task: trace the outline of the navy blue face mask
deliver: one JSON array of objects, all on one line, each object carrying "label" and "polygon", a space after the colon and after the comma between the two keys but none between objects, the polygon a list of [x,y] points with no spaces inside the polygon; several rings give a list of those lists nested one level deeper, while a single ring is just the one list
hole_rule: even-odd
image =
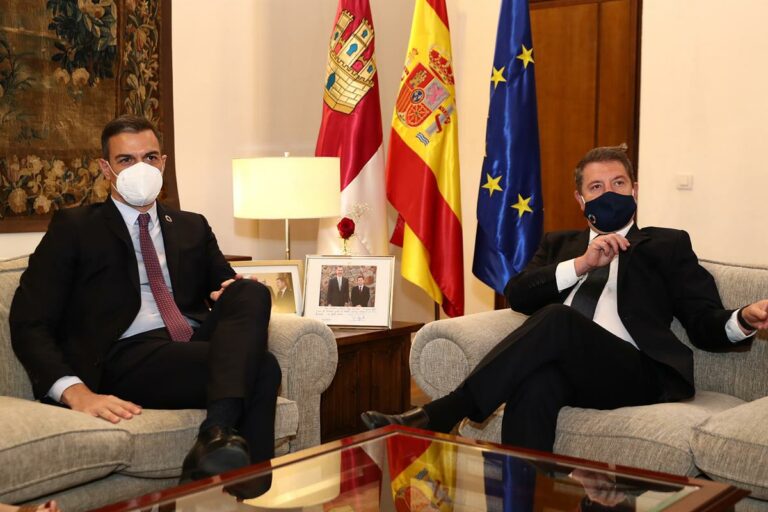
[{"label": "navy blue face mask", "polygon": [[584,215],[593,226],[598,230],[602,232],[613,232],[622,228],[628,224],[636,212],[636,203],[633,195],[626,195],[613,192],[605,192],[600,196],[585,203]]}]

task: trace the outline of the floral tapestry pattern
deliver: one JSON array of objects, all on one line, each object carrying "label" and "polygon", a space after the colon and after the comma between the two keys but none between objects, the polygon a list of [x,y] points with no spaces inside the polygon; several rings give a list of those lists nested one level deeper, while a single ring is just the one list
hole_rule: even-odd
[{"label": "floral tapestry pattern", "polygon": [[[44,230],[54,210],[104,201],[109,195],[109,185],[99,170],[100,145],[99,136],[103,125],[118,114],[129,113],[144,116],[163,130],[165,117],[172,113],[163,110],[162,94],[171,94],[162,87],[161,54],[170,50],[161,44],[161,32],[171,28],[164,20],[164,13],[171,13],[161,7],[162,0],[0,0],[0,158],[0,232]],[[174,173],[166,170],[165,199],[176,203]]]}]

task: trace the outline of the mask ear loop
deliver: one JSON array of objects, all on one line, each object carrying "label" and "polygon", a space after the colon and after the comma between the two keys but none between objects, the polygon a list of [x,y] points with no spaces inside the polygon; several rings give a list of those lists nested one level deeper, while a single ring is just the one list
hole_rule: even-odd
[{"label": "mask ear loop", "polygon": [[108,167],[110,171],[116,179],[118,176],[114,171],[109,162],[105,160],[105,162]]},{"label": "mask ear loop", "polygon": [[116,174],[111,166],[111,164],[106,160],[104,160],[109,169],[113,176],[114,176],[115,180],[110,180],[110,187],[119,193],[117,189],[117,185],[116,180],[118,179],[118,175]]}]

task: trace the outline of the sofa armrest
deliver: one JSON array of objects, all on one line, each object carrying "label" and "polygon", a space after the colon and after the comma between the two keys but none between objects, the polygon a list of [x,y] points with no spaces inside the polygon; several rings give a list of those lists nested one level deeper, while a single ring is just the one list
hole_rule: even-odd
[{"label": "sofa armrest", "polygon": [[330,384],[336,372],[338,357],[337,345],[332,330],[321,321],[287,314],[273,314],[269,326],[269,349],[276,356],[282,371],[282,382],[280,395],[297,403],[299,416],[297,436],[291,443],[291,451],[296,451],[320,443],[320,395]]},{"label": "sofa armrest", "polygon": [[498,310],[431,322],[418,331],[415,337],[410,354],[410,366],[411,372],[418,386],[433,399],[444,396],[457,387],[486,354],[502,339],[523,323],[527,316],[510,310]]}]

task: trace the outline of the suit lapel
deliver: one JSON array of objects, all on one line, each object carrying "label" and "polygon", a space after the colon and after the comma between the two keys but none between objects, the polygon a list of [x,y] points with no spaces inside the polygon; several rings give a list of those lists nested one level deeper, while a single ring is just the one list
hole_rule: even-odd
[{"label": "suit lapel", "polygon": [[619,264],[617,280],[617,290],[621,287],[625,275],[629,266],[632,256],[638,245],[643,243],[649,239],[648,235],[639,229],[636,224],[633,224],[628,233],[626,238],[631,243],[627,251],[621,252],[619,256]]},{"label": "suit lapel", "polygon": [[559,252],[557,259],[561,261],[565,261],[580,256],[584,253],[589,242],[589,235],[590,231],[589,229],[585,229],[564,242],[562,248]]},{"label": "suit lapel", "polygon": [[123,243],[127,249],[129,249],[132,254],[134,250],[131,238],[124,220],[111,198],[110,198],[103,203],[103,211],[105,220],[108,227]]},{"label": "suit lapel", "polygon": [[157,206],[157,212],[162,232],[166,258],[172,288],[177,291],[177,282],[179,255],[179,248],[178,244],[177,231],[174,226],[172,216],[158,201]]},{"label": "suit lapel", "polygon": [[121,242],[126,253],[127,262],[132,262],[129,271],[131,282],[137,292],[139,291],[139,286],[138,265],[135,254],[134,246],[127,228],[125,221],[115,205],[111,196],[103,204],[102,210],[105,222],[108,228]]}]

